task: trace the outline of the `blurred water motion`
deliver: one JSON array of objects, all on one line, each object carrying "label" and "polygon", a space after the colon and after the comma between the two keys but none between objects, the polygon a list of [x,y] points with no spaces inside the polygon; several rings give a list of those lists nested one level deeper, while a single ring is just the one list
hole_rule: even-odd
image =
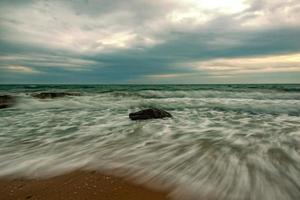
[{"label": "blurred water motion", "polygon": [[[300,85],[204,85],[178,86],[159,85],[152,86],[0,86],[0,93],[7,93],[18,96],[18,104],[11,108],[0,110],[0,176],[24,176],[35,177],[52,175],[80,168],[117,169],[121,172],[136,177],[145,182],[160,180],[172,188],[172,195],[180,199],[257,200],[300,200]],[[128,113],[149,107],[162,108],[172,113],[173,119],[153,120],[134,122],[128,119]],[[29,94],[42,91],[57,91],[80,92],[83,96],[67,97],[45,100],[34,98]]]}]

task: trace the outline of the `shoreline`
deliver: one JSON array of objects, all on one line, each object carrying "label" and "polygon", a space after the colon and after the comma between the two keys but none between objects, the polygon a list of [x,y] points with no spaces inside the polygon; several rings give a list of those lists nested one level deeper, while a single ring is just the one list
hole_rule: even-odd
[{"label": "shoreline", "polygon": [[140,185],[130,181],[128,179],[96,171],[75,171],[44,179],[18,179],[0,178],[0,200],[14,200],[19,199],[42,200],[55,200],[60,199],[69,200],[91,200],[95,199],[100,200],[154,200],[170,200],[167,191],[160,191],[151,189],[144,185]]}]

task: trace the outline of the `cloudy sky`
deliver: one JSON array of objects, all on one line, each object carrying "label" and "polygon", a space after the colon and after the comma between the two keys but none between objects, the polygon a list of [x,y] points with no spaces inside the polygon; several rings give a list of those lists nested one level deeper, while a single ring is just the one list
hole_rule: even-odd
[{"label": "cloudy sky", "polygon": [[125,0],[4,0],[0,0],[0,83],[80,83],[84,84],[93,83],[184,83],[300,83],[300,0],[294,0]]}]

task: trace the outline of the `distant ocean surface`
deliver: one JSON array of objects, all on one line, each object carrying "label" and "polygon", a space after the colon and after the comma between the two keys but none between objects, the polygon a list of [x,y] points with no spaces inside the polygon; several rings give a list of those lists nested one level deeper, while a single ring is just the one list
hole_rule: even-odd
[{"label": "distant ocean surface", "polygon": [[[138,178],[142,181],[161,181],[167,186],[171,186],[174,195],[181,199],[199,199],[203,197],[215,200],[300,200],[300,85],[230,85],[0,85],[0,94],[10,94],[18,97],[17,104],[13,107],[0,110],[0,177],[8,176],[23,177],[42,177],[54,175],[77,169],[108,169]],[[174,118],[140,121],[131,121],[128,117],[128,113],[151,107],[163,108],[172,114]],[[43,100],[31,97],[31,94],[45,91],[68,92],[78,92],[83,95]]]}]

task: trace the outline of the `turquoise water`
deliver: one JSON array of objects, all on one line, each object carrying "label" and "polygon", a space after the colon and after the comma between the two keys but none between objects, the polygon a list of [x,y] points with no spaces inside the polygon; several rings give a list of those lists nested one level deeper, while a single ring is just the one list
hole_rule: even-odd
[{"label": "turquoise water", "polygon": [[[132,176],[146,182],[159,180],[172,187],[173,195],[179,199],[194,199],[205,198],[225,200],[300,200],[300,85],[72,85],[0,85],[0,94],[11,94],[18,97],[17,103],[14,107],[0,110],[0,176],[31,177],[42,177],[55,175],[79,168],[96,169],[113,169],[117,172]],[[131,121],[128,117],[128,113],[150,107],[157,107],[169,111],[174,117],[170,119],[139,121]],[[44,91],[59,91],[80,92],[83,96],[66,97],[57,99],[43,100],[33,98],[30,94]]]}]

